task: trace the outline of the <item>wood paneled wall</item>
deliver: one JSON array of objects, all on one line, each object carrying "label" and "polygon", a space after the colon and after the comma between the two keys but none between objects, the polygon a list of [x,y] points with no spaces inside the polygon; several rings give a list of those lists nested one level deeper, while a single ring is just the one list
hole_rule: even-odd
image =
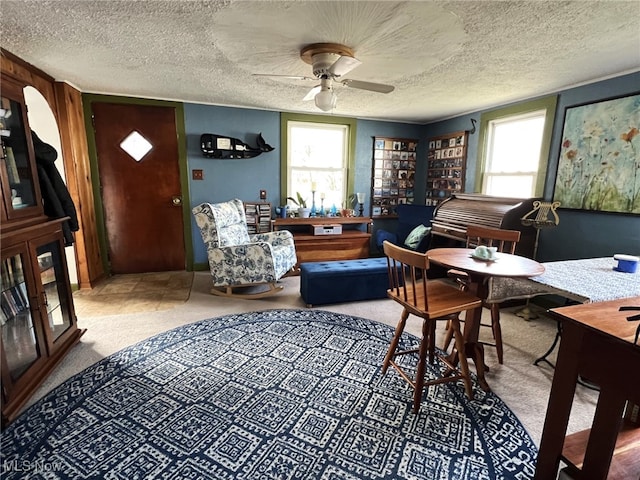
[{"label": "wood paneled wall", "polygon": [[[65,169],[68,189],[76,204],[80,226],[80,230],[76,235],[76,257],[78,273],[79,288],[92,288],[94,283],[104,276],[103,264],[100,253],[90,166],[84,120],[81,92],[62,82],[56,82],[54,86],[58,109],[58,122],[64,154]],[[79,250],[84,255],[78,255]]]},{"label": "wood paneled wall", "polygon": [[71,195],[77,210],[80,229],[75,234],[75,248],[78,282],[80,289],[94,288],[96,282],[105,276],[103,265],[100,254],[89,160],[83,113],[81,92],[62,82],[57,82],[52,77],[5,50],[0,48],[1,57],[0,70],[1,75],[9,75],[37,89],[48,102],[57,121],[61,139],[62,154],[68,190]]}]

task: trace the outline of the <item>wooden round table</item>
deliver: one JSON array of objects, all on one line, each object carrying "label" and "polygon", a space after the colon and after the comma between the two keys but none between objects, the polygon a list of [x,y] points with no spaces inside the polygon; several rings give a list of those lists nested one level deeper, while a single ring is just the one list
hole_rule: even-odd
[{"label": "wooden round table", "polygon": [[[465,272],[469,275],[469,292],[486,301],[489,293],[489,279],[493,277],[532,277],[540,275],[545,271],[544,266],[534,260],[522,256],[497,252],[494,262],[472,258],[473,249],[461,248],[437,248],[426,251],[430,262],[449,268]],[[482,388],[486,391],[490,390],[484,376],[485,367],[483,346],[478,341],[482,308],[478,308],[467,312],[465,319],[464,335],[465,343],[465,354],[475,362],[478,380]],[[456,361],[454,351],[451,361]]]}]

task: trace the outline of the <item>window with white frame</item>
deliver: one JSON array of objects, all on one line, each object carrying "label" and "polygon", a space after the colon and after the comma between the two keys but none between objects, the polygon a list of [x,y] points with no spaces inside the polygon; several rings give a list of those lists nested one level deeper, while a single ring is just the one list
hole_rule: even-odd
[{"label": "window with white frame", "polygon": [[484,194],[503,197],[526,198],[542,196],[549,154],[549,147],[555,111],[555,96],[550,98],[483,114],[481,122],[481,160],[476,181],[477,190]]},{"label": "window with white frame", "polygon": [[[347,194],[347,174],[349,162],[349,125],[294,121],[287,121],[287,180],[286,197],[297,198],[298,192],[306,202],[310,209],[314,200],[317,211],[323,206],[326,212],[334,205],[339,209]],[[315,198],[312,197],[312,191],[315,191]]]},{"label": "window with white frame", "polygon": [[536,180],[540,159],[540,152],[545,116],[545,111],[538,111],[529,114],[499,119],[489,122],[486,166],[484,171],[482,192],[491,195],[528,198],[535,195]]}]

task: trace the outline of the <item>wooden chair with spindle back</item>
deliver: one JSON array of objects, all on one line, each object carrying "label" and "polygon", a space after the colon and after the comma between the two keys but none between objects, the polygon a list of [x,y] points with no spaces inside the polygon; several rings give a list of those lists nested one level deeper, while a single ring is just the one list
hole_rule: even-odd
[{"label": "wooden chair with spindle back", "polygon": [[[474,398],[466,355],[459,355],[459,368],[452,364],[441,351],[437,351],[435,345],[436,322],[449,320],[457,351],[464,352],[464,340],[460,329],[459,316],[461,312],[479,307],[483,304],[480,299],[441,280],[427,280],[427,273],[429,262],[427,255],[399,247],[385,240],[383,249],[387,258],[390,287],[387,293],[389,297],[404,307],[383,363],[382,373],[385,374],[390,365],[394,367],[400,375],[414,389],[413,412],[417,413],[420,407],[423,391],[426,386],[463,379],[466,393],[469,399]],[[422,318],[422,337],[418,348],[399,350],[399,343],[410,314]],[[448,367],[446,376],[425,381],[427,355],[431,364],[436,357]],[[395,361],[396,356],[418,353],[417,371],[414,379]]]},{"label": "wooden chair with spindle back", "polygon": [[[474,248],[481,245],[493,247],[497,247],[498,252],[514,254],[517,244],[520,240],[521,232],[516,230],[509,230],[492,228],[480,226],[468,226],[466,233],[466,248]],[[503,347],[500,320],[499,302],[491,302],[491,285],[489,285],[489,297],[482,305],[489,308],[491,313],[491,325],[483,324],[480,326],[491,327],[495,343],[481,342],[482,344],[495,347],[499,363],[503,365]],[[450,270],[447,274],[449,278],[454,278],[462,290],[467,290],[468,277],[465,272],[454,270]],[[443,348],[447,351],[453,337],[453,333],[448,327],[445,337]]]}]

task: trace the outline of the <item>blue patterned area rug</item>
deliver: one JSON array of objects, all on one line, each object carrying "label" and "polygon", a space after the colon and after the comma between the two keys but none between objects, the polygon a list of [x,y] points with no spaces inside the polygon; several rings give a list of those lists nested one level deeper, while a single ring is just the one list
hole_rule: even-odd
[{"label": "blue patterned area rug", "polygon": [[[380,367],[394,329],[370,320],[315,310],[273,310],[209,319],[168,331],[125,349],[101,361],[65,382],[31,407],[1,434],[2,478],[199,479],[276,479],[280,480],[441,479],[532,479],[538,450],[520,422],[498,397],[475,386],[475,401],[467,401],[461,384],[451,383],[428,388],[419,415],[412,414],[412,391],[392,369],[382,377]],[[404,342],[413,342],[417,338],[406,335]]]}]

